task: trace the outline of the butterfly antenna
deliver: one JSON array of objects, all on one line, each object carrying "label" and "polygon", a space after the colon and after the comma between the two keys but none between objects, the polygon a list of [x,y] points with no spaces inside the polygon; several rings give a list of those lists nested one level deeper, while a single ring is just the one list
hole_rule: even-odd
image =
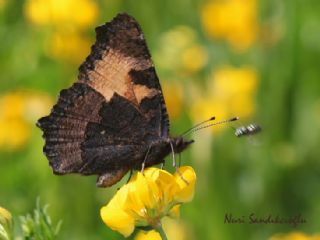
[{"label": "butterfly antenna", "polygon": [[195,125],[181,134],[181,136],[183,136],[187,134],[193,130],[194,129],[202,125],[211,121],[215,120],[215,117],[214,116],[212,117],[211,118],[201,122]]},{"label": "butterfly antenna", "polygon": [[233,117],[233,118],[226,120],[221,121],[214,123],[203,126],[199,126],[202,124],[199,125],[198,123],[196,126],[185,132],[182,136],[195,132],[202,129],[217,125],[226,123],[234,121],[239,120],[239,117]]}]

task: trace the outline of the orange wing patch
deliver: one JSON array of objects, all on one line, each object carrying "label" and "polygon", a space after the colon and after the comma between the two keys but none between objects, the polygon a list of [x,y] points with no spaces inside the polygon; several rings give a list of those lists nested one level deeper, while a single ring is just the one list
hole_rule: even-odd
[{"label": "orange wing patch", "polygon": [[145,86],[146,85],[135,84],[134,86],[133,84],[133,89],[136,99],[139,105],[143,99],[147,97],[147,98],[151,98],[158,94],[160,94],[162,93],[158,90],[153,88],[151,89]]},{"label": "orange wing patch", "polygon": [[96,61],[94,70],[89,71],[88,74],[89,79],[85,80],[79,79],[79,82],[86,83],[100,93],[109,101],[112,97],[115,92],[121,96],[125,97],[127,99],[135,105],[138,106],[143,98],[147,97],[150,98],[154,96],[160,92],[156,89],[151,89],[143,85],[133,83],[128,73],[132,70],[138,70],[136,71],[144,70],[149,68],[153,65],[150,59],[149,60],[143,59],[138,59],[126,56],[125,56],[118,51],[111,49],[107,49],[104,53],[101,60]]}]

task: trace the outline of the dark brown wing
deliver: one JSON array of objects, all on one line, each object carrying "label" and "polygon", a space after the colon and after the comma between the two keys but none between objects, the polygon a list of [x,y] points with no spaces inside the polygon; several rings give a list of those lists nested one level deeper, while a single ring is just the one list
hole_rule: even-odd
[{"label": "dark brown wing", "polygon": [[43,130],[45,141],[44,151],[55,174],[62,174],[74,172],[84,174],[97,174],[103,177],[103,181],[100,185],[107,186],[119,181],[125,173],[144,157],[148,146],[153,141],[169,136],[169,121],[160,85],[141,29],[137,22],[130,16],[126,14],[120,14],[110,22],[96,28],[96,42],[92,47],[91,53],[80,67],[78,80],[71,88],[61,91],[57,104],[53,108],[49,116],[40,119],[37,125]]},{"label": "dark brown wing", "polygon": [[[78,81],[89,85],[105,97],[106,101],[109,101],[115,92],[129,101],[137,107],[137,109],[142,110],[140,106],[142,100],[146,98],[152,99],[154,96],[158,96],[160,102],[158,104],[157,109],[153,109],[153,115],[157,116],[158,121],[157,125],[159,136],[168,136],[169,130],[169,122],[160,84],[153,65],[149,51],[146,44],[142,30],[136,20],[132,17],[126,14],[120,14],[110,22],[96,28],[96,42],[92,47],[91,53],[80,67],[79,72]],[[147,114],[145,111],[141,114]]]}]

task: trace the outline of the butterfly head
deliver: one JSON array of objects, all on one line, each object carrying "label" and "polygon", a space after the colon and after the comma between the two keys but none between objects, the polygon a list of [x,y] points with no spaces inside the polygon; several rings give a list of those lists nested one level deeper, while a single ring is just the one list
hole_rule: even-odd
[{"label": "butterfly head", "polygon": [[185,149],[191,144],[195,141],[193,140],[187,140],[180,136],[178,137],[170,138],[169,140],[172,144],[175,152],[178,153],[182,152]]}]

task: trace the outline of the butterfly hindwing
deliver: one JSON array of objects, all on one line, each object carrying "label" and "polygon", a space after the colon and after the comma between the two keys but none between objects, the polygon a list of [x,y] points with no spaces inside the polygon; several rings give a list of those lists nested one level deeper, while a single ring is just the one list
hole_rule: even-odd
[{"label": "butterfly hindwing", "polygon": [[53,108],[50,115],[42,118],[38,122],[38,126],[44,131],[43,135],[46,141],[44,148],[44,153],[48,158],[54,172],[58,174],[62,174],[70,172],[77,172],[84,163],[81,157],[81,144],[85,139],[86,129],[88,122],[94,122],[98,123],[101,119],[98,114],[104,100],[104,98],[86,85],[77,83],[75,83],[71,88],[61,91],[58,102]]},{"label": "butterfly hindwing", "polygon": [[120,180],[127,171],[140,165],[151,142],[169,135],[169,123],[165,105],[162,94],[161,87],[141,30],[137,22],[127,14],[120,14],[110,22],[96,29],[97,37],[96,42],[92,47],[92,51],[84,63],[80,66],[78,80],[71,88],[61,91],[57,104],[53,108],[49,116],[42,118],[38,121],[38,126],[43,130],[45,141],[44,151],[55,174],[80,173],[85,175],[96,174],[100,176],[98,184],[102,186],[109,186]]}]

